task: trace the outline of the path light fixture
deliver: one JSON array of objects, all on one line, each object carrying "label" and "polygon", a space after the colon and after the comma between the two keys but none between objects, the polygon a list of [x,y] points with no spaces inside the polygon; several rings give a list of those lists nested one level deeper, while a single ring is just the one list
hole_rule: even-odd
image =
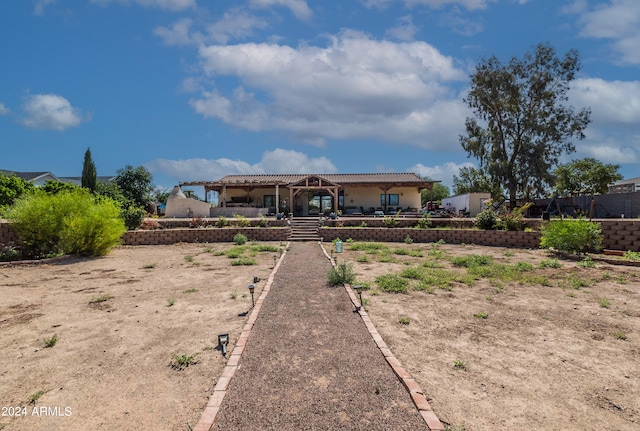
[{"label": "path light fixture", "polygon": [[255,284],[249,284],[248,287],[249,291],[251,295],[252,301],[252,309],[255,305],[254,302],[254,298]]},{"label": "path light fixture", "polygon": [[222,334],[218,335],[218,344],[221,348],[224,357],[226,357],[227,347],[227,346],[229,342],[229,334]]},{"label": "path light fixture", "polygon": [[253,278],[253,283],[258,283],[262,280],[259,277],[255,276]]},{"label": "path light fixture", "polygon": [[358,293],[360,302],[360,305],[355,307],[354,313],[355,312],[359,312],[362,308],[362,294],[363,286],[359,285],[355,285],[357,286],[354,286],[355,291]]}]

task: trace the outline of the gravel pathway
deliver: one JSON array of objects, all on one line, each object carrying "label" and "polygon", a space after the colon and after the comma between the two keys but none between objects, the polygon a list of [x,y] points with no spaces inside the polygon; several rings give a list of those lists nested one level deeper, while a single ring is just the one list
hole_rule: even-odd
[{"label": "gravel pathway", "polygon": [[344,287],[327,287],[327,274],[331,266],[318,243],[291,243],[277,274],[244,349],[237,371],[231,381],[212,429],[225,430],[429,430],[401,382],[394,373],[373,341],[359,315],[353,312],[353,306]]}]

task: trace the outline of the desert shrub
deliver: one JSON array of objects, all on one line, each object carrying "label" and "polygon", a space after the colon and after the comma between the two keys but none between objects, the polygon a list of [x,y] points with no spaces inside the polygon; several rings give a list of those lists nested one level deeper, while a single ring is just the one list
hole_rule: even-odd
[{"label": "desert shrub", "polygon": [[495,230],[498,223],[498,220],[494,212],[490,210],[485,210],[480,213],[475,217],[474,222],[474,226],[479,229],[488,230]]},{"label": "desert shrub", "polygon": [[389,217],[385,216],[383,219],[383,225],[387,228],[393,228],[397,227],[399,223],[397,219],[397,216]]},{"label": "desert shrub", "polygon": [[227,218],[223,216],[220,216],[216,222],[216,224],[215,222],[216,227],[221,227],[219,228],[225,227],[229,225],[229,222]]},{"label": "desert shrub", "polygon": [[259,221],[258,224],[259,227],[265,228],[269,226],[269,223],[267,219],[263,216],[261,216]]},{"label": "desert shrub", "polygon": [[139,228],[142,224],[145,218],[146,214],[145,210],[141,208],[133,206],[129,206],[125,209],[121,210],[121,215],[124,221],[125,225],[128,230],[134,230]]},{"label": "desert shrub", "polygon": [[542,248],[552,248],[559,251],[579,254],[590,251],[599,251],[602,247],[602,231],[601,226],[597,223],[588,221],[584,219],[565,219],[544,222],[541,226],[541,242],[540,244]]},{"label": "desert shrub", "polygon": [[341,263],[330,269],[328,277],[330,286],[335,286],[343,284],[352,284],[355,280],[355,274],[352,263]]},{"label": "desert shrub", "polygon": [[459,256],[451,258],[451,261],[454,266],[463,267],[467,267],[482,266],[490,264],[492,261],[492,257],[487,255],[477,255],[473,254],[471,255],[463,256]]},{"label": "desert shrub", "polygon": [[194,216],[196,217],[192,217],[190,222],[189,225],[190,228],[202,228],[206,227],[207,223],[207,221],[204,217],[200,216]]},{"label": "desert shrub", "polygon": [[119,206],[116,202],[108,198],[94,196],[84,189],[70,190],[51,195],[38,191],[16,201],[7,214],[20,240],[24,256],[39,257],[58,254],[76,254],[85,256],[104,255],[114,246],[118,244],[125,229]]},{"label": "desert shrub", "polygon": [[249,219],[243,215],[235,214],[233,217],[236,224],[241,227],[249,227],[251,223]]},{"label": "desert shrub", "polygon": [[532,203],[527,203],[521,207],[513,209],[512,211],[502,216],[501,223],[504,230],[513,231],[519,231],[524,230],[525,224],[525,219],[524,214],[532,205]]},{"label": "desert shrub", "polygon": [[248,240],[247,236],[241,233],[237,233],[233,238],[234,243],[238,245],[244,245]]},{"label": "desert shrub", "polygon": [[426,229],[430,228],[432,223],[430,217],[428,216],[423,216],[423,217],[419,219],[417,223],[416,228],[422,229]]},{"label": "desert shrub", "polygon": [[377,276],[375,280],[378,285],[380,289],[386,292],[397,293],[407,293],[409,283],[407,279],[400,276],[396,274],[384,274],[386,275]]},{"label": "desert shrub", "polygon": [[157,220],[151,219],[144,219],[140,227],[139,228],[143,230],[154,230],[159,229],[161,228],[160,224]]}]

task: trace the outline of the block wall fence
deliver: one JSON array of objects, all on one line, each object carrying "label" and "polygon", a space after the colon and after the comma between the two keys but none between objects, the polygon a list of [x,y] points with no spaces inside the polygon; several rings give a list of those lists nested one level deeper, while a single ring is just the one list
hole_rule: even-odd
[{"label": "block wall fence", "polygon": [[[336,238],[366,241],[403,242],[408,235],[415,242],[435,242],[442,240],[451,244],[470,244],[525,248],[539,248],[540,235],[537,229],[540,221],[531,221],[527,224],[535,230],[531,232],[513,231],[484,231],[468,229],[472,221],[455,221],[459,224],[453,229],[419,229],[408,227],[389,228],[373,226],[378,224],[382,225],[382,221],[366,219],[367,227],[326,226],[317,230],[323,240],[329,242]],[[124,245],[163,245],[181,242],[232,242],[236,233],[244,233],[250,240],[263,241],[287,241],[291,231],[285,222],[269,224],[278,226],[268,228],[252,227],[232,227],[218,228],[214,227],[188,228],[189,221],[174,222],[167,223],[164,229],[127,231],[122,237]],[[633,251],[640,252],[640,220],[624,219],[593,220],[600,222],[603,229],[603,247],[610,250]],[[8,222],[0,222],[0,244],[10,244],[18,241]],[[400,220],[401,225],[409,226],[415,224],[415,220]]]}]

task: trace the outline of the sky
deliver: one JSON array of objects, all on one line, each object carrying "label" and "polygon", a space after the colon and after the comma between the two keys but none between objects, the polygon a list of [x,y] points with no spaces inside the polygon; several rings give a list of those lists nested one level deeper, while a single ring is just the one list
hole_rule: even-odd
[{"label": "sky", "polygon": [[459,145],[466,117],[474,117],[463,101],[476,65],[484,58],[495,56],[505,63],[534,49],[538,43],[548,43],[563,57],[572,48],[580,53],[582,68],[571,85],[568,102],[577,109],[591,108],[591,121],[583,141],[573,141],[578,151],[561,159],[563,163],[590,156],[604,163],[618,164],[624,178],[640,177],[640,0],[81,0],[1,0],[0,13],[0,169],[19,171],[48,171],[57,176],[81,176],[84,153],[89,147],[99,176],[113,175],[127,165],[146,167],[152,174],[155,187],[170,188],[182,181],[214,181],[229,174],[414,172],[450,187],[460,168],[479,165]]}]

